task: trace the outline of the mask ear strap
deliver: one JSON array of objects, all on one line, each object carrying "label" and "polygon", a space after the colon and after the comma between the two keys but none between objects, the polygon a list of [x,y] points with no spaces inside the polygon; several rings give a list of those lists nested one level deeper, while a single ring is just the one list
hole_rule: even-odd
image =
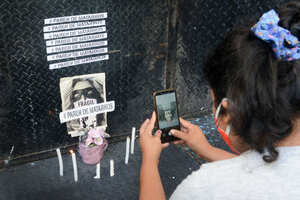
[{"label": "mask ear strap", "polygon": [[217,119],[219,115],[221,107],[222,107],[222,102],[226,100],[227,102],[228,98],[223,98],[221,102],[217,108],[215,116],[216,120]]},{"label": "mask ear strap", "polygon": [[231,123],[229,123],[226,128],[226,129],[225,133],[229,136],[231,129],[232,125],[231,127]]},{"label": "mask ear strap", "polygon": [[[229,124],[228,124],[225,132],[227,135],[228,137],[230,133],[232,127],[231,123]],[[232,146],[231,141],[229,147],[236,153],[239,155],[240,155],[240,152]],[[228,138],[230,142],[230,140],[229,137]]]}]

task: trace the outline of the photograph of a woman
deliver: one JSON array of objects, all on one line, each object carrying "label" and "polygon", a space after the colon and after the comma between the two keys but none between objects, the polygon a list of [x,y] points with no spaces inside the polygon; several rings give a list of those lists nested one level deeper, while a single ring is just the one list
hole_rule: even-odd
[{"label": "photograph of a woman", "polygon": [[[96,74],[90,74],[78,76],[64,78],[60,79],[60,88],[62,103],[62,111],[73,109],[82,106],[92,105],[101,103],[106,102],[105,83],[105,73],[98,73]],[[67,122],[67,128],[68,134],[70,134],[74,137],[79,136],[79,129],[88,126],[95,125],[98,127],[106,127],[107,125],[106,117],[106,113],[101,113],[103,114],[92,115],[80,119],[74,120]]]}]

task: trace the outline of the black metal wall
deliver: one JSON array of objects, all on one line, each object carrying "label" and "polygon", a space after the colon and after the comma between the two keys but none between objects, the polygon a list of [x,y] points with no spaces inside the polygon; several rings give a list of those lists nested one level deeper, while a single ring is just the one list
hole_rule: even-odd
[{"label": "black metal wall", "polygon": [[[115,111],[108,114],[108,131],[113,137],[131,131],[131,127],[139,125],[144,119],[150,115],[153,108],[152,91],[164,89],[164,79],[166,60],[168,16],[168,1],[141,1],[129,0],[123,1],[103,0],[99,1],[87,0],[82,1],[74,0],[39,1],[33,0],[25,1],[1,0],[0,14],[1,18],[0,24],[1,52],[0,56],[1,74],[1,130],[0,147],[1,155],[0,160],[7,159],[10,150],[14,146],[12,158],[48,150],[61,146],[65,146],[75,143],[79,138],[71,138],[66,131],[66,124],[59,124],[59,112],[61,112],[61,102],[59,88],[59,78],[101,72],[106,72],[106,82],[107,100],[115,100],[116,104]],[[106,23],[109,45],[108,44],[110,60],[54,70],[49,70],[49,64],[46,59],[46,47],[43,35],[44,18],[107,12],[108,16]]]},{"label": "black metal wall", "polygon": [[[76,0],[30,0],[24,1],[2,0],[0,4],[0,138],[0,165],[8,156],[13,145],[14,147],[13,158],[45,151],[61,146],[67,146],[75,143],[78,139],[72,139],[67,134],[65,124],[60,124],[58,116],[61,111],[61,102],[59,90],[59,78],[101,72],[106,72],[106,82],[107,100],[116,100],[116,110],[108,115],[108,132],[115,138],[126,135],[133,126],[139,126],[144,119],[150,116],[153,109],[152,96],[153,91],[171,87],[177,89],[180,113],[188,118],[197,115],[201,115],[201,112],[210,108],[210,98],[208,88],[201,71],[203,59],[207,51],[218,43],[237,20],[245,16],[256,14],[260,15],[271,8],[275,8],[285,1],[281,0],[253,1],[245,0],[167,0],[124,0],[120,1],[106,0],[97,1],[91,0],[80,1]],[[50,71],[46,58],[46,47],[43,35],[44,18],[95,13],[108,12],[107,25],[109,56],[109,60]]]},{"label": "black metal wall", "polygon": [[216,0],[179,0],[178,6],[177,39],[177,47],[176,68],[174,71],[174,86],[179,94],[179,102],[184,102],[181,106],[182,113],[185,114],[197,113],[211,105],[210,95],[208,91],[208,86],[205,82],[202,71],[202,63],[208,51],[213,48],[224,38],[226,34],[234,24],[242,22],[250,17],[257,16],[258,18],[265,12],[271,9],[276,9],[283,3],[289,1],[283,0],[266,0],[262,1],[250,0],[224,0],[220,1]]}]

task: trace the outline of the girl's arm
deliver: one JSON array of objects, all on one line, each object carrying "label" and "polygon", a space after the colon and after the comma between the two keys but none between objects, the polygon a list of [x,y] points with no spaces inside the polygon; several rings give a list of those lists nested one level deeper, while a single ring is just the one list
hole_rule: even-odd
[{"label": "girl's arm", "polygon": [[155,116],[154,112],[150,120],[148,119],[144,122],[140,129],[140,145],[142,152],[142,163],[140,173],[140,196],[139,196],[141,200],[162,200],[166,199],[159,173],[158,168],[159,158],[163,147],[164,148],[170,144],[161,144],[161,130],[157,131],[153,137],[152,133],[156,119],[156,114]]},{"label": "girl's arm", "polygon": [[147,160],[143,160],[140,172],[140,199],[143,200],[162,200],[166,199],[162,183],[160,177],[158,169],[158,164],[154,162],[156,161]]},{"label": "girl's arm", "polygon": [[171,134],[180,139],[180,141],[176,141],[172,143],[177,144],[187,144],[189,148],[193,150],[199,157],[209,162],[210,162],[227,159],[236,157],[237,155],[215,147],[209,144],[202,130],[198,126],[180,118],[181,127],[181,131],[177,130],[170,130]]}]

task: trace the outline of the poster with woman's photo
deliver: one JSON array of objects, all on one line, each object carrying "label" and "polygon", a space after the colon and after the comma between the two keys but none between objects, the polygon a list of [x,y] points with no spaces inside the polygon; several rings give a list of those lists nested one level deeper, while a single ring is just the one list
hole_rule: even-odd
[{"label": "poster with woman's photo", "polygon": [[[90,74],[71,77],[60,78],[60,90],[62,102],[62,110],[64,111],[85,106],[88,106],[106,102],[105,79],[105,73],[99,73],[95,74]],[[72,138],[80,135],[79,129],[88,126],[107,127],[107,120],[106,113],[103,113],[95,115],[91,115],[79,119],[66,122],[68,134],[71,134]]]}]

